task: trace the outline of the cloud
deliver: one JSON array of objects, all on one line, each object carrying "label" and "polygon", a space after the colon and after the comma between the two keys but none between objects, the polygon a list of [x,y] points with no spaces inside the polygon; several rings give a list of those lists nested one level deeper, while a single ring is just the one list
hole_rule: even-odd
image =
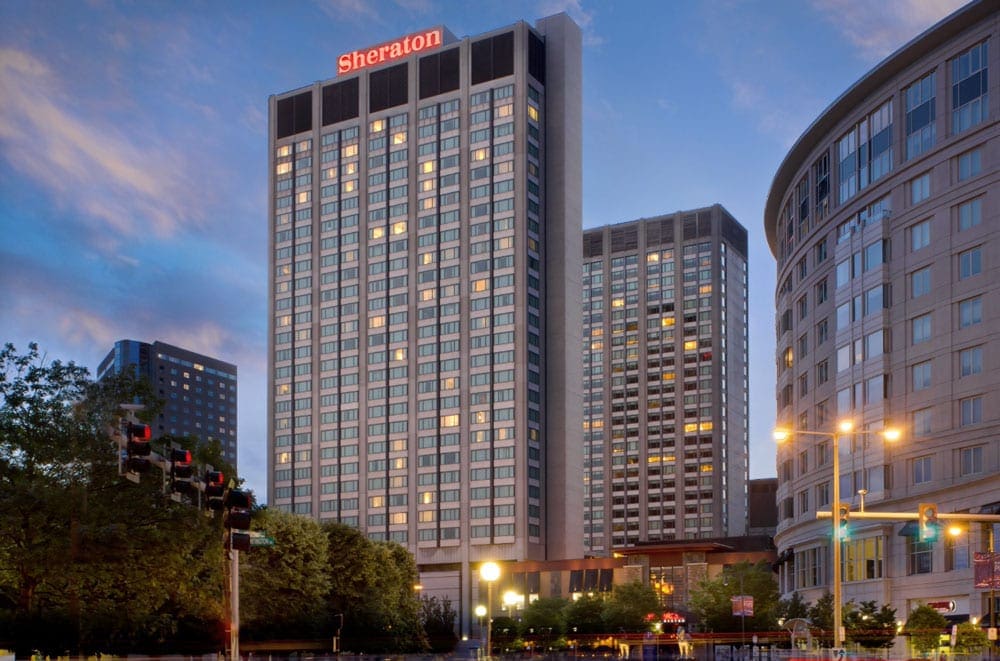
[{"label": "cloud", "polygon": [[382,23],[381,17],[374,7],[374,3],[367,0],[317,0],[317,5],[322,11],[335,20],[347,20],[358,22],[373,20]]},{"label": "cloud", "polygon": [[108,234],[125,238],[151,234],[159,238],[169,237],[186,227],[199,227],[204,221],[202,207],[205,201],[192,180],[185,176],[185,161],[177,151],[157,142],[148,126],[135,128],[130,136],[107,116],[88,116],[84,107],[63,91],[69,87],[46,63],[31,53],[3,48],[0,52],[0,95],[5,101],[0,107],[0,139],[5,157],[11,166],[36,182],[51,195],[56,204],[79,213],[90,232],[89,242],[100,251],[114,250],[118,244],[107,240]]},{"label": "cloud", "polygon": [[859,50],[862,58],[872,63],[879,61],[946,16],[965,4],[967,0],[895,0],[891,2],[871,2],[867,0],[813,0],[812,6],[851,43]]}]

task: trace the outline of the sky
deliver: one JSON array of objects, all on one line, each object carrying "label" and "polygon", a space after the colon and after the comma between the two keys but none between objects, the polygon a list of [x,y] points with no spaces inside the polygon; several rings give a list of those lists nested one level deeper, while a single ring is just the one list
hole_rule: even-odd
[{"label": "sky", "polygon": [[161,341],[237,364],[239,373],[239,471],[262,500],[266,490],[267,246],[267,97],[335,76],[337,55],[441,24],[460,37],[565,11],[583,30],[583,227],[588,228],[720,203],[749,231],[751,478],[774,476],[774,260],[765,242],[763,211],[771,180],[787,151],[816,116],[882,59],[963,4],[957,0],[677,0],[602,2],[582,0],[74,0],[0,0],[0,342],[12,342],[22,353],[33,340],[48,357],[87,366],[92,372],[117,340]]}]

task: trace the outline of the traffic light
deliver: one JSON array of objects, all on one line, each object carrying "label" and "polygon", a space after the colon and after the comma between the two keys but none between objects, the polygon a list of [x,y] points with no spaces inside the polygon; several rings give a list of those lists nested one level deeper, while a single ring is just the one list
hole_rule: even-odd
[{"label": "traffic light", "polygon": [[223,506],[227,509],[223,523],[228,530],[229,538],[229,547],[234,550],[245,551],[250,550],[250,540],[248,531],[250,527],[252,500],[251,494],[239,489],[230,489],[223,495]]},{"label": "traffic light", "polygon": [[151,463],[149,457],[151,453],[151,430],[150,425],[128,422],[126,447],[127,455],[126,466],[129,471],[137,473],[145,473],[150,467]]},{"label": "traffic light", "polygon": [[172,449],[170,455],[171,466],[170,469],[170,479],[171,491],[175,493],[188,494],[194,492],[194,486],[192,481],[193,473],[192,457],[190,450],[178,449]]},{"label": "traffic light", "polygon": [[206,507],[214,511],[220,511],[224,508],[223,501],[225,487],[224,474],[219,471],[207,471],[205,474],[205,488],[204,492],[205,496]]},{"label": "traffic light", "polygon": [[837,536],[839,541],[847,541],[850,537],[849,521],[850,509],[850,504],[846,502],[841,502],[838,506],[838,523]]},{"label": "traffic light", "polygon": [[918,508],[919,532],[919,537],[920,541],[933,541],[937,539],[939,527],[938,514],[938,510],[936,504],[926,503],[921,503]]}]

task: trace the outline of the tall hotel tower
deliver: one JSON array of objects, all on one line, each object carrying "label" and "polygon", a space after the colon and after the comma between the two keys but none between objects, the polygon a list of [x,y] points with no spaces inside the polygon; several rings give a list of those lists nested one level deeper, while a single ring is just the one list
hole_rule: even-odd
[{"label": "tall hotel tower", "polygon": [[[782,594],[814,602],[835,585],[830,519],[817,521],[817,512],[833,510],[835,481],[851,511],[916,513],[921,503],[935,504],[941,513],[1000,514],[1000,197],[1000,99],[996,73],[1000,66],[1000,4],[994,1],[971,2],[887,57],[824,110],[791,148],[774,177],[765,209],[764,226],[777,266],[777,419],[782,426],[813,433],[796,435],[777,449],[779,583]],[[843,600],[886,602],[903,618],[918,604],[931,604],[954,622],[990,619],[990,590],[974,577],[975,553],[987,551],[1000,529],[969,521],[949,534],[926,540],[915,521],[850,517],[850,539],[840,542]],[[852,421],[857,432],[838,438],[840,475],[834,475],[833,433],[839,420]],[[901,429],[901,439],[890,443],[879,433],[886,425]]]},{"label": "tall hotel tower", "polygon": [[415,554],[426,594],[466,585],[459,599],[466,611],[479,561],[563,559],[581,556],[582,485],[580,357],[581,133],[581,35],[578,27],[564,14],[460,39],[439,27],[340,56],[337,76],[269,99],[270,340],[269,345],[269,502],[274,508],[359,527],[372,539],[398,541]]},{"label": "tall hotel tower", "polygon": [[606,555],[613,549],[649,542],[746,535],[748,458],[747,232],[719,205],[585,231],[583,244],[585,521],[584,544],[587,554]]}]

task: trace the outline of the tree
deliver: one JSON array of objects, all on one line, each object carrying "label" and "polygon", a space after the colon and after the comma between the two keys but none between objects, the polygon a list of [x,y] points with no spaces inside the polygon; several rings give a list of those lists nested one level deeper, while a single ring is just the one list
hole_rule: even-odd
[{"label": "tree", "polygon": [[820,644],[825,647],[831,647],[833,643],[832,633],[833,629],[833,597],[831,593],[827,592],[810,607],[808,616],[814,626],[823,632],[827,632],[828,637],[820,639]]},{"label": "tree", "polygon": [[863,601],[857,607],[851,601],[845,611],[843,619],[848,639],[867,649],[890,648],[894,643],[896,628],[896,610],[886,605],[878,607],[875,601]]},{"label": "tree", "polygon": [[647,632],[650,626],[648,616],[658,612],[660,607],[658,598],[654,590],[640,581],[636,581],[615,586],[611,595],[604,603],[603,616],[605,630],[612,632]]},{"label": "tree", "polygon": [[793,592],[791,599],[783,599],[779,601],[778,607],[776,613],[779,619],[788,620],[809,617],[809,606],[802,598],[798,592]]},{"label": "tree", "polygon": [[[776,629],[779,610],[778,588],[769,564],[765,562],[755,563],[742,562],[725,568],[717,578],[702,581],[692,593],[689,606],[703,627],[716,632],[749,631],[772,631]],[[753,616],[743,618],[733,615],[732,598],[740,594],[753,597]]]},{"label": "tree", "polygon": [[947,620],[936,610],[924,604],[911,611],[904,626],[904,630],[910,637],[910,644],[918,653],[925,654],[938,648],[940,644],[941,635],[947,627]]},{"label": "tree", "polygon": [[308,638],[327,637],[325,609],[331,584],[328,571],[329,541],[319,524],[311,519],[276,510],[265,509],[255,512],[252,526],[276,540],[273,547],[257,547],[241,556],[241,629],[252,639]]},{"label": "tree", "polygon": [[118,452],[109,435],[121,416],[120,403],[140,401],[147,405],[146,415],[155,415],[158,406],[148,386],[125,374],[92,383],[85,367],[44,358],[34,343],[23,356],[9,343],[0,352],[0,556],[0,636],[13,642],[20,653],[38,647],[51,652],[159,650],[182,630],[203,649],[213,649],[221,620],[221,537],[211,522],[191,508],[167,499],[153,475],[134,485],[118,476]]},{"label": "tree", "polygon": [[521,629],[522,635],[533,630],[533,635],[544,648],[548,646],[561,635],[564,629],[563,611],[567,603],[565,599],[554,597],[545,597],[536,600],[529,604],[524,610]]},{"label": "tree", "polygon": [[567,604],[564,611],[567,635],[574,634],[582,635],[604,633],[605,629],[602,614],[604,606],[604,598],[597,595],[585,594],[578,599]]},{"label": "tree", "polygon": [[449,653],[453,650],[458,642],[458,638],[455,632],[456,611],[452,608],[451,601],[446,598],[440,600],[435,597],[423,597],[420,602],[420,620],[429,644],[429,651],[436,654]]},{"label": "tree", "polygon": [[954,652],[961,654],[978,654],[990,646],[988,637],[985,631],[980,627],[969,622],[964,622],[958,625]]}]

